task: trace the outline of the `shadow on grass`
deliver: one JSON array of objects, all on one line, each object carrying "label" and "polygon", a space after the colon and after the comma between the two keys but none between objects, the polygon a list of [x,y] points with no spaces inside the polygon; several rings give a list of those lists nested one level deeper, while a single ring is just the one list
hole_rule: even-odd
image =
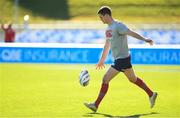
[{"label": "shadow on grass", "polygon": [[137,114],[126,116],[116,116],[108,114],[100,113],[88,113],[82,116],[85,117],[95,117],[93,116],[98,115],[102,117],[110,117],[123,118],[140,118],[142,116],[146,116],[154,114],[159,114],[156,112],[153,112],[149,113],[141,114]]}]

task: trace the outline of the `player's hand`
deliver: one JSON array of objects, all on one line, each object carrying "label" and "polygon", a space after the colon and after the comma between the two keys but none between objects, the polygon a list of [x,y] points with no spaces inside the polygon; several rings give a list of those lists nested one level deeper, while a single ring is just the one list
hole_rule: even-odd
[{"label": "player's hand", "polygon": [[104,63],[100,61],[100,63],[99,61],[96,65],[96,69],[99,70],[105,68]]},{"label": "player's hand", "polygon": [[145,39],[145,42],[150,43],[148,44],[153,45],[153,40],[149,39]]}]

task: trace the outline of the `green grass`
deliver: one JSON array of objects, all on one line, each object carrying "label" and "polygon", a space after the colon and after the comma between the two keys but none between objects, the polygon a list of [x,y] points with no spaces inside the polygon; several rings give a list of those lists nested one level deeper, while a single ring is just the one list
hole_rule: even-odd
[{"label": "green grass", "polygon": [[113,15],[114,17],[126,22],[137,23],[180,23],[180,1],[178,0],[123,0],[98,0],[100,1],[94,0],[90,0],[92,1],[86,0],[53,0],[53,2],[46,0],[47,1],[41,0],[35,0],[27,1],[19,0],[19,4],[18,11],[19,17],[18,19],[14,19],[14,15],[15,11],[14,6],[14,0],[1,0],[0,3],[0,9],[1,7],[0,14],[0,22],[3,23],[1,22],[15,21],[19,23],[23,23],[23,17],[25,14],[29,14],[31,19],[30,18],[30,23],[46,23],[61,20],[98,20],[97,14],[96,13],[100,6],[105,5],[106,5],[110,6],[113,10]]},{"label": "green grass", "polygon": [[[180,117],[180,66],[176,66],[144,65],[133,65],[137,75],[141,78],[152,88],[160,94],[157,99],[157,103],[153,109],[150,109],[147,95],[140,89],[136,86],[130,83],[125,77],[122,73],[112,80],[110,84],[109,90],[102,103],[98,110],[98,113],[94,114],[82,104],[86,101],[91,102],[96,99],[100,86],[102,77],[106,70],[108,66],[108,64],[104,70],[96,71],[94,65],[74,65],[52,64],[4,64],[0,64],[0,117],[112,117],[114,116],[122,118],[127,118],[133,116],[136,118],[142,117],[145,118],[149,117],[158,118],[170,117],[168,118],[176,117]],[[78,81],[78,76],[80,71],[84,66],[89,70],[91,77],[90,84],[86,87],[81,87]]]}]

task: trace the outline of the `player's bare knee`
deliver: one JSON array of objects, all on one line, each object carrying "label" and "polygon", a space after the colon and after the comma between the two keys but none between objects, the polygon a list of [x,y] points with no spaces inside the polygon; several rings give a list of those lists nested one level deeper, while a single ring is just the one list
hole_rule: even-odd
[{"label": "player's bare knee", "polygon": [[101,81],[105,84],[108,84],[109,82],[109,80],[107,79],[103,79],[103,81]]},{"label": "player's bare knee", "polygon": [[104,75],[103,80],[102,82],[106,84],[110,83],[109,82],[108,76],[106,75]]},{"label": "player's bare knee", "polygon": [[136,78],[128,78],[128,79],[131,83],[135,83],[136,82]]}]

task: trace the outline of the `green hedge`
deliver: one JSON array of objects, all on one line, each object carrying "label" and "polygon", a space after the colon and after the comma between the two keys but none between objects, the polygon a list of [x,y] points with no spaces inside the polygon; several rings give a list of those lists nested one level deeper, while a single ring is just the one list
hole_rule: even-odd
[{"label": "green hedge", "polygon": [[96,14],[97,11],[99,7],[103,5],[107,5],[111,7],[113,11],[113,16],[120,19],[125,20],[128,22],[139,22],[168,23],[175,23],[173,22],[179,23],[180,15],[180,0],[90,0],[51,0],[53,1],[45,0],[19,0],[18,15],[18,19],[14,19],[16,18],[14,14],[15,13],[14,6],[14,0],[0,0],[0,20],[1,24],[3,22],[14,21],[19,23],[23,22],[23,17],[25,14],[29,14],[31,19],[30,22],[35,23],[46,22],[60,20],[97,20],[98,18]]}]

